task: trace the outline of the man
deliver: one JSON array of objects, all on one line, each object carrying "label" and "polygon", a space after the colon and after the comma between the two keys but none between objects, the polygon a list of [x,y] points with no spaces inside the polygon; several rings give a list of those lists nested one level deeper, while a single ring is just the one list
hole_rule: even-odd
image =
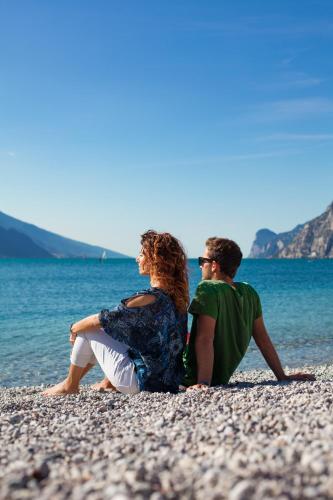
[{"label": "man", "polygon": [[189,310],[193,316],[193,320],[190,337],[184,356],[184,360],[186,372],[184,383],[191,388],[201,389],[222,384],[227,384],[245,354],[252,336],[266,361],[278,380],[315,380],[313,375],[301,373],[286,375],[282,367],[276,351],[265,328],[259,295],[248,283],[234,282],[234,278],[242,259],[242,254],[240,248],[234,241],[222,238],[212,237],[207,240],[206,247],[203,257],[199,257],[199,262],[202,272],[202,280],[199,284]]}]

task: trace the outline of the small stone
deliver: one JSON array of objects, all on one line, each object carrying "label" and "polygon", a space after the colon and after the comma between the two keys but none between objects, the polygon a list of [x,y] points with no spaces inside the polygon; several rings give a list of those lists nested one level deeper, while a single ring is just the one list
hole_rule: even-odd
[{"label": "small stone", "polygon": [[9,486],[10,489],[18,489],[25,488],[27,485],[30,479],[28,474],[24,472],[23,472],[19,474],[12,474],[12,475],[8,477],[7,482]]},{"label": "small stone", "polygon": [[82,453],[78,453],[74,455],[73,454],[72,461],[75,463],[80,463],[85,461],[85,457]]},{"label": "small stone", "polygon": [[242,480],[233,487],[229,494],[229,500],[249,500],[252,494],[253,495],[255,491],[255,487],[254,483],[250,480]]},{"label": "small stone", "polygon": [[15,414],[17,415],[14,415],[9,418],[9,422],[10,424],[14,424],[19,423],[22,419],[22,417],[23,416]]},{"label": "small stone", "polygon": [[41,481],[46,478],[48,477],[50,470],[48,465],[46,461],[43,461],[37,465],[32,474],[32,475],[37,481]]},{"label": "small stone", "polygon": [[310,466],[313,472],[316,474],[320,475],[325,473],[326,471],[326,465],[323,459],[314,459],[310,464]]}]

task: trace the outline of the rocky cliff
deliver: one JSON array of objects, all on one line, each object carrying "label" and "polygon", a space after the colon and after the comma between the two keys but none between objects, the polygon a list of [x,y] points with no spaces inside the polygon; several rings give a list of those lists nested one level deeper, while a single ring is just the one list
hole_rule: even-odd
[{"label": "rocky cliff", "polygon": [[333,258],[333,201],[323,214],[304,224],[297,226],[291,231],[283,233],[277,234],[267,229],[259,230],[256,234],[256,238],[252,246],[249,257],[252,258]]}]

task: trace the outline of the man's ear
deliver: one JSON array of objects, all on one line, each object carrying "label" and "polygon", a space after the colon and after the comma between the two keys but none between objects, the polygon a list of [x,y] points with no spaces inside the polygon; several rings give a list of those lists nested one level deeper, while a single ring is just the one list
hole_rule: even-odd
[{"label": "man's ear", "polygon": [[221,272],[220,271],[220,264],[218,262],[214,261],[212,263],[212,268],[211,268],[213,273]]}]

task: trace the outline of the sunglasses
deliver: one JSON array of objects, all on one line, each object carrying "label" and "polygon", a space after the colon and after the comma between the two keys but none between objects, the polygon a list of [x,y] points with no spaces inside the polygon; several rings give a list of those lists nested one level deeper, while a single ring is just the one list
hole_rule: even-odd
[{"label": "sunglasses", "polygon": [[203,264],[207,262],[208,263],[214,262],[213,261],[213,259],[209,258],[202,257],[198,257],[198,263],[199,267],[203,266]]}]

